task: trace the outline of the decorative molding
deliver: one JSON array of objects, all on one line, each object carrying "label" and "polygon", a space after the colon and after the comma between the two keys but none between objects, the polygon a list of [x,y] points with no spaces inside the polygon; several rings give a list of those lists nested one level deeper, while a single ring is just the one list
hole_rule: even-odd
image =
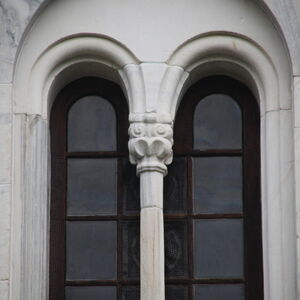
[{"label": "decorative molding", "polygon": [[[129,135],[130,139],[128,143],[130,162],[137,165],[137,174],[147,171],[155,171],[163,173],[165,176],[167,173],[167,167],[165,166],[172,162],[172,155],[173,135],[172,122],[170,117],[166,115],[146,114],[130,115],[131,123],[129,130]],[[156,121],[160,120],[160,122]]]},{"label": "decorative molding", "polygon": [[[118,70],[129,64],[138,65],[139,61],[132,52],[119,42],[111,38],[96,34],[83,33],[65,37],[48,46],[32,63],[28,68],[28,61],[32,61],[32,53],[24,51],[20,53],[16,66],[14,82],[14,113],[27,113],[41,115],[47,120],[51,105],[49,97],[54,88],[60,89],[70,82],[83,76],[100,76],[118,81]],[[74,70],[75,65],[80,65],[79,70]]]},{"label": "decorative molding", "polygon": [[[219,74],[230,76],[242,81],[251,89],[253,93],[259,96],[261,116],[266,112],[282,109],[291,109],[292,103],[290,91],[291,81],[291,72],[289,59],[286,53],[275,56],[271,53],[267,53],[265,49],[255,41],[236,33],[220,32],[211,32],[185,42],[174,51],[167,61],[167,65],[181,67],[184,71],[190,74],[189,79],[185,81],[179,97],[166,99],[161,106],[162,110],[168,112],[173,116],[175,113],[180,101],[180,97],[188,86],[201,78],[211,75]],[[164,82],[168,82],[173,79],[170,72],[165,74]],[[219,67],[226,62],[226,68]]]}]

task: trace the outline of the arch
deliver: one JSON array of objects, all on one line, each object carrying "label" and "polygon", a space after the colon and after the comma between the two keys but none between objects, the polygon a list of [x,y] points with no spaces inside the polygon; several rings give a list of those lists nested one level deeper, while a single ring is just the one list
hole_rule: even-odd
[{"label": "arch", "polygon": [[[77,34],[79,35],[69,36],[57,41],[51,45],[41,53],[31,66],[26,66],[27,55],[19,57],[15,72],[15,102],[14,113],[25,113],[42,115],[44,119],[47,119],[49,110],[52,102],[59,89],[68,83],[83,76],[100,76],[122,84],[118,70],[129,64],[137,64],[138,60],[127,48],[120,43],[114,40],[104,36],[93,34]],[[128,100],[130,105],[130,98]]]},{"label": "arch", "polygon": [[293,124],[290,62],[286,53],[280,57],[272,56],[256,43],[248,38],[235,34],[218,32],[200,36],[186,42],[175,50],[168,60],[169,67],[163,79],[161,90],[165,90],[167,86],[172,86],[174,92],[172,97],[162,99],[161,93],[162,110],[174,117],[182,96],[187,88],[196,81],[210,75],[224,75],[238,79],[251,89],[259,103],[261,119],[261,162],[262,196],[263,255],[264,259],[264,293],[266,299],[296,299],[296,269],[295,212],[293,160]]},{"label": "arch", "polygon": [[11,288],[10,293],[12,299],[47,299],[48,289],[49,264],[48,260],[49,230],[49,185],[50,181],[49,116],[52,103],[60,90],[69,83],[79,78],[88,76],[101,77],[116,82],[124,88],[130,108],[134,107],[132,101],[135,91],[125,90],[127,84],[136,86],[140,81],[132,83],[136,78],[127,78],[127,74],[120,75],[120,69],[129,65],[139,73],[138,60],[125,46],[114,40],[104,36],[93,34],[80,34],[66,37],[50,45],[38,57],[32,64],[27,64],[31,54],[20,52],[15,71],[14,85],[13,130],[14,141],[13,160],[13,181],[14,185],[12,227],[12,253],[11,258],[12,264],[11,279],[14,284]]},{"label": "arch", "polygon": [[[180,79],[176,84],[181,83],[181,90],[179,95],[164,99],[164,109],[168,111],[174,116],[183,92],[194,82],[204,76],[211,74],[225,74],[233,77],[237,77],[250,87],[255,95],[259,97],[261,114],[270,111],[281,109],[292,109],[292,99],[290,91],[291,81],[291,76],[290,63],[286,54],[280,57],[272,57],[260,46],[255,42],[241,35],[225,32],[211,32],[211,33],[199,36],[185,42],[176,49],[169,58],[167,62],[169,66],[177,66],[187,73],[185,78],[190,77],[187,81]],[[170,81],[174,82],[173,75],[170,68],[170,72],[166,72],[162,85],[162,89]]]}]

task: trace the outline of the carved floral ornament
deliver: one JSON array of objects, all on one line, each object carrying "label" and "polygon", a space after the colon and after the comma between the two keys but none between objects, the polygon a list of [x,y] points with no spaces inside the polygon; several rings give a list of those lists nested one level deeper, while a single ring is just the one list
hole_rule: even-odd
[{"label": "carved floral ornament", "polygon": [[130,138],[128,145],[129,149],[130,162],[137,165],[137,174],[146,171],[157,171],[167,175],[167,168],[166,166],[172,162],[173,129],[173,123],[171,117],[167,116],[150,113],[141,115],[135,114],[130,116],[129,138]]}]

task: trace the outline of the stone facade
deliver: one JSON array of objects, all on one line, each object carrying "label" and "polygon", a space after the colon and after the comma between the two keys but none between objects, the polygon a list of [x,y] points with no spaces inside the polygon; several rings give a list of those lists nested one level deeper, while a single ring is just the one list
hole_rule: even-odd
[{"label": "stone facade", "polygon": [[[157,202],[148,204],[149,199],[161,200],[162,190],[162,176],[172,158],[172,125],[181,94],[194,80],[212,72],[226,72],[230,75],[241,78],[253,91],[261,103],[262,133],[262,195],[266,200],[263,205],[264,256],[268,257],[265,267],[266,285],[265,295],[268,300],[295,300],[300,298],[300,242],[298,237],[300,230],[300,55],[300,6],[298,0],[286,0],[246,1],[234,0],[226,1],[227,8],[223,11],[222,0],[204,1],[141,1],[131,0],[124,5],[122,1],[68,0],[53,1],[31,0],[0,0],[0,156],[0,298],[4,300],[36,300],[47,299],[47,241],[50,169],[48,165],[49,158],[48,135],[49,108],[54,97],[65,84],[83,75],[98,75],[118,82],[122,85],[128,99],[130,111],[130,145],[131,161],[137,164],[142,181],[153,182],[149,191],[144,190],[144,228],[141,233],[149,237],[162,231],[161,205]],[[144,264],[160,265],[163,251],[158,245],[155,257],[145,256]],[[143,300],[162,299],[160,291],[153,296],[148,289]],[[156,287],[163,278],[158,274],[147,279]],[[157,233],[148,229],[154,219]],[[209,22],[212,11],[216,11],[216,20]],[[154,169],[159,173],[153,177],[149,171]],[[164,242],[160,237],[154,246]],[[88,11],[80,15],[82,8]]]}]

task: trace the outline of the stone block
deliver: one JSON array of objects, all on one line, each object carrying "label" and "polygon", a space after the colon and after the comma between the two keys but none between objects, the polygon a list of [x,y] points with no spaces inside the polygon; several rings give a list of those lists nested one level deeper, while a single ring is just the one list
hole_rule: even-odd
[{"label": "stone block", "polygon": [[0,84],[0,138],[1,142],[0,153],[1,160],[0,161],[0,184],[10,183],[11,179],[11,160],[12,140],[11,136],[12,132],[12,125],[11,102],[11,85],[7,84]]},{"label": "stone block", "polygon": [[3,300],[8,300],[8,290],[9,284],[8,286],[8,281],[0,281],[0,299]]},{"label": "stone block", "polygon": [[[10,239],[10,193],[11,185],[0,185],[0,237],[1,235],[0,242],[0,280],[7,280],[9,277],[9,261]],[[2,298],[0,292],[0,300]]]},{"label": "stone block", "polygon": [[298,77],[294,77],[294,119],[295,127],[300,127],[300,76]]}]

